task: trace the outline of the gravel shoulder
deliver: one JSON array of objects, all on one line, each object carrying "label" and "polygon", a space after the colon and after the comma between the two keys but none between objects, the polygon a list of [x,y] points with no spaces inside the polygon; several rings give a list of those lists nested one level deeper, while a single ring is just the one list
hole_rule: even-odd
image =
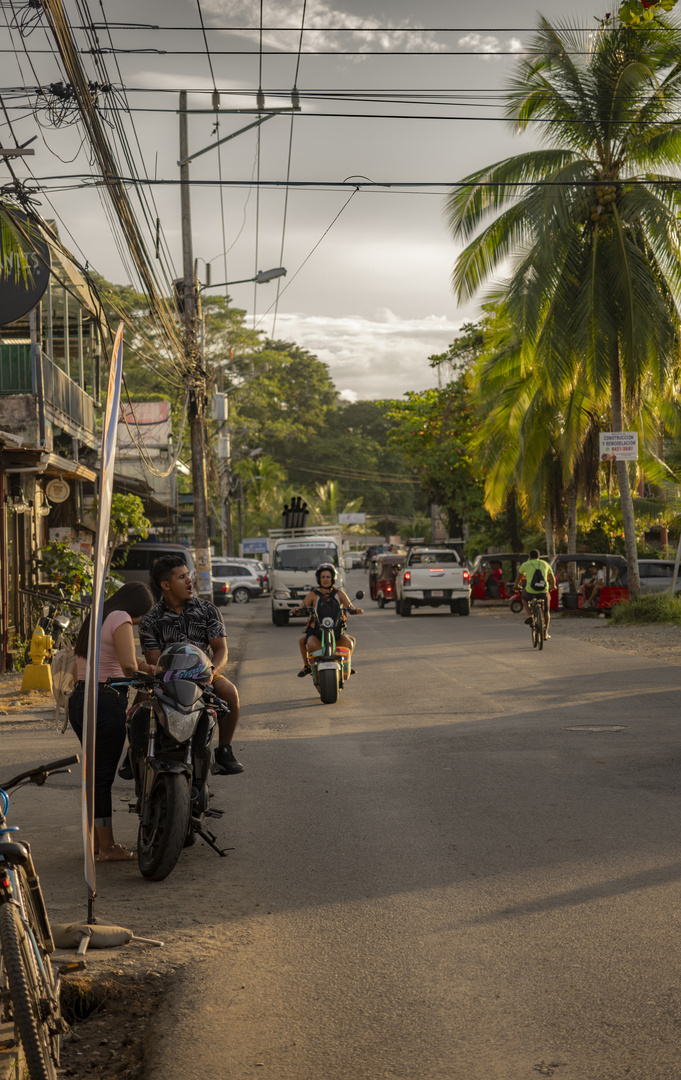
[{"label": "gravel shoulder", "polygon": [[574,638],[608,649],[649,657],[669,663],[681,664],[681,627],[673,624],[645,624],[633,626],[614,626],[609,618],[586,618],[578,616],[560,615],[551,619],[551,635],[557,639],[563,636]]}]

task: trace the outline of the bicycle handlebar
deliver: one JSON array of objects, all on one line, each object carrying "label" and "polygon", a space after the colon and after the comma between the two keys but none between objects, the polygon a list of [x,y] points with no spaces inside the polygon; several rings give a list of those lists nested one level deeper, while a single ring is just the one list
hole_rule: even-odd
[{"label": "bicycle handlebar", "polygon": [[80,760],[80,756],[76,754],[70,757],[51,762],[26,771],[5,783],[0,783],[0,786],[5,790],[9,790],[25,780],[29,780],[39,786],[43,785],[51,773],[66,769],[71,765],[78,764]]}]

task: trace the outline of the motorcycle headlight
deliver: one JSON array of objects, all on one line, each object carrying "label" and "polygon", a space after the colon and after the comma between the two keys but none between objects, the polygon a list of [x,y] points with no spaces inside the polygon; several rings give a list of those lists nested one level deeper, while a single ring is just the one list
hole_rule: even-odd
[{"label": "motorcycle headlight", "polygon": [[185,742],[194,734],[200,713],[200,710],[193,710],[189,712],[185,712],[178,710],[169,710],[163,709],[161,713],[160,720],[162,724],[167,730],[171,737],[178,742]]},{"label": "motorcycle headlight", "polygon": [[333,619],[329,617],[322,618],[321,624],[324,629],[332,629],[334,625]]},{"label": "motorcycle headlight", "polygon": [[278,589],[274,591],[274,597],[278,599],[290,599],[290,590],[286,589]]}]

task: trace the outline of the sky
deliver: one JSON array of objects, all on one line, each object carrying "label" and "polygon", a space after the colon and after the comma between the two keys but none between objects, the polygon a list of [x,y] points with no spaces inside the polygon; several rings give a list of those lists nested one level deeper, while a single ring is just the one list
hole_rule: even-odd
[{"label": "sky", "polygon": [[[220,92],[219,136],[223,138],[254,122],[256,115],[226,110],[255,109],[259,86],[267,106],[288,107],[294,80],[302,94],[300,114],[282,113],[201,156],[190,166],[193,246],[202,283],[210,262],[212,282],[235,282],[271,267],[286,266],[287,277],[264,285],[234,284],[227,290],[234,305],[247,311],[247,325],[306,348],[327,364],[338,391],[345,400],[391,397],[436,385],[428,357],[445,351],[464,322],[478,317],[477,304],[459,307],[451,288],[451,272],[460,248],[449,235],[443,214],[447,185],[494,161],[537,145],[532,134],[515,135],[502,117],[501,93],[541,14],[590,27],[608,6],[580,0],[446,2],[431,0],[306,0],[302,56],[297,57],[304,0],[264,0],[261,58],[258,0],[195,0],[87,0],[103,48],[125,51],[81,56],[91,80],[125,86],[132,113],[119,112],[137,174],[160,180],[178,181],[178,93],[189,90],[189,109],[211,110],[213,79]],[[12,6],[21,18],[20,0],[0,4],[1,90],[14,130],[0,124],[1,145],[22,144],[38,132],[30,167],[46,188],[39,211],[47,218],[57,216],[61,238],[81,259],[113,282],[134,282],[103,192],[82,179],[92,173],[87,147],[77,124],[51,124],[48,111],[26,109],[26,98],[6,91],[59,81],[61,76],[42,23],[22,37],[12,20]],[[175,183],[147,187],[144,205],[135,186],[129,189],[149,250],[154,251],[156,216],[160,217],[163,260],[155,264],[171,278],[182,274],[179,186]],[[215,112],[189,114],[190,154],[209,146],[215,139]],[[365,178],[381,185],[370,190],[321,186]],[[126,176],[130,174],[116,129],[108,128]],[[202,12],[214,70],[212,76],[199,26]],[[391,101],[360,101],[361,91],[394,96]],[[73,24],[79,24],[75,3],[64,0]],[[285,188],[287,176],[309,186]],[[280,186],[254,188],[256,177]],[[122,97],[109,92],[100,99],[122,103]],[[16,163],[17,176],[28,176],[25,164]],[[438,185],[400,189],[399,183]],[[426,94],[428,101],[413,102],[414,93]],[[216,186],[220,169],[226,186]]]}]

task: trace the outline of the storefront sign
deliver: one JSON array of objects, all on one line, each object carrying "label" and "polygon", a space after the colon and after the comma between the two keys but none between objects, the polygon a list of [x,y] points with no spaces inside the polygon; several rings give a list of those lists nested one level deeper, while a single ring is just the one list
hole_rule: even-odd
[{"label": "storefront sign", "polygon": [[638,461],[638,432],[599,432],[599,457],[602,462],[615,461]]},{"label": "storefront sign", "polygon": [[[0,219],[0,327],[13,322],[30,312],[38,303],[47,289],[50,273],[50,255],[48,246],[34,223],[22,211],[12,208],[8,215],[17,222],[17,231],[11,230],[4,218]],[[25,261],[25,272],[15,251],[10,250],[10,243],[21,248]]]},{"label": "storefront sign", "polygon": [[50,480],[46,487],[45,493],[49,501],[53,503],[61,503],[68,499],[70,492],[70,485],[61,478]]}]

